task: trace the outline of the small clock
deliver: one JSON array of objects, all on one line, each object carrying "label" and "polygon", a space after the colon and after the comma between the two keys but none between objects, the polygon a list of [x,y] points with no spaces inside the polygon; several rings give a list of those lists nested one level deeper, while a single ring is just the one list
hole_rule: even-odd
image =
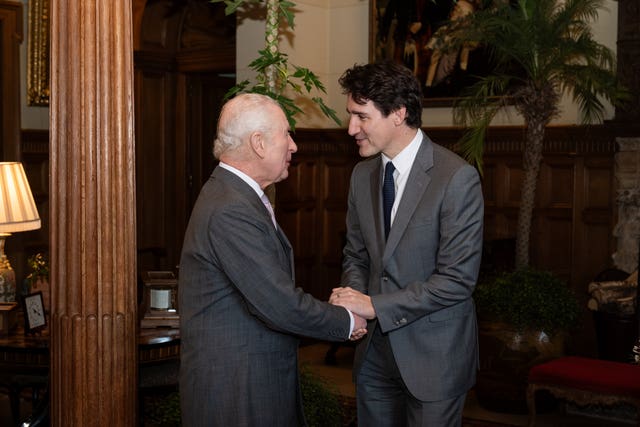
[{"label": "small clock", "polygon": [[143,274],[143,297],[142,306],[140,310],[142,317],[140,323],[140,328],[147,328],[164,327],[175,328],[179,327],[179,318],[177,300],[178,281],[173,272],[169,271],[148,271]]},{"label": "small clock", "polygon": [[44,305],[42,292],[36,292],[31,294],[30,294],[23,297],[23,305],[25,324],[25,332],[30,333],[46,327],[47,322]]}]

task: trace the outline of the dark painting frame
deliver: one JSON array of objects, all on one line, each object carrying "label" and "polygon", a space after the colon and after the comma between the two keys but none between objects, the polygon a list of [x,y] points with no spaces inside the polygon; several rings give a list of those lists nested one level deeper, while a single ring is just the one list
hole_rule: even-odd
[{"label": "dark painting frame", "polygon": [[387,59],[403,64],[412,70],[422,85],[425,107],[441,107],[452,106],[463,90],[477,80],[478,76],[487,76],[491,70],[483,48],[476,46],[468,48],[468,60],[464,69],[461,65],[460,52],[441,54],[434,68],[432,83],[428,84],[431,59],[437,57],[433,53],[437,48],[435,44],[438,35],[437,31],[458,14],[472,13],[479,2],[475,0],[370,0],[370,10],[369,59],[371,63]]}]

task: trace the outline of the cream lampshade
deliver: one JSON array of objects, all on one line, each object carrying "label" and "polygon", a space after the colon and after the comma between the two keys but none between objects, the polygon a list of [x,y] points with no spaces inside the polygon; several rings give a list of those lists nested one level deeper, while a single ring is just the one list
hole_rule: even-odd
[{"label": "cream lampshade", "polygon": [[14,302],[16,297],[16,285],[15,274],[4,252],[5,240],[11,233],[38,229],[42,226],[38,213],[22,164],[18,162],[0,162],[0,302]]}]

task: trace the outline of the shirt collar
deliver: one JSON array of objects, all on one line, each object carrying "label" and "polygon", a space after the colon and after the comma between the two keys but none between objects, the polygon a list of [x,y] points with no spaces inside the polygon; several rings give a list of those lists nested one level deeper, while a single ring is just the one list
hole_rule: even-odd
[{"label": "shirt collar", "polygon": [[250,186],[256,193],[260,198],[265,193],[260,187],[258,183],[250,177],[241,171],[223,162],[219,162],[219,166],[225,169],[234,174],[240,178]]},{"label": "shirt collar", "polygon": [[410,143],[397,155],[392,159],[383,154],[381,156],[384,168],[388,162],[392,160],[394,166],[397,171],[401,175],[410,170],[412,166],[422,141],[422,132],[418,131]]}]

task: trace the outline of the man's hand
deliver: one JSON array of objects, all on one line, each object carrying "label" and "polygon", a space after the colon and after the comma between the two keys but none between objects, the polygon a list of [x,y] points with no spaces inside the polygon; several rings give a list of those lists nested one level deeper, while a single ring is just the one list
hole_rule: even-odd
[{"label": "man's hand", "polygon": [[373,319],[376,317],[375,310],[371,302],[371,298],[367,295],[348,287],[333,288],[329,301],[332,304],[344,307],[353,313],[358,315],[366,319]]},{"label": "man's hand", "polygon": [[350,337],[350,341],[355,341],[361,339],[367,332],[367,321],[363,318],[354,313],[352,313],[354,317],[354,328]]}]

